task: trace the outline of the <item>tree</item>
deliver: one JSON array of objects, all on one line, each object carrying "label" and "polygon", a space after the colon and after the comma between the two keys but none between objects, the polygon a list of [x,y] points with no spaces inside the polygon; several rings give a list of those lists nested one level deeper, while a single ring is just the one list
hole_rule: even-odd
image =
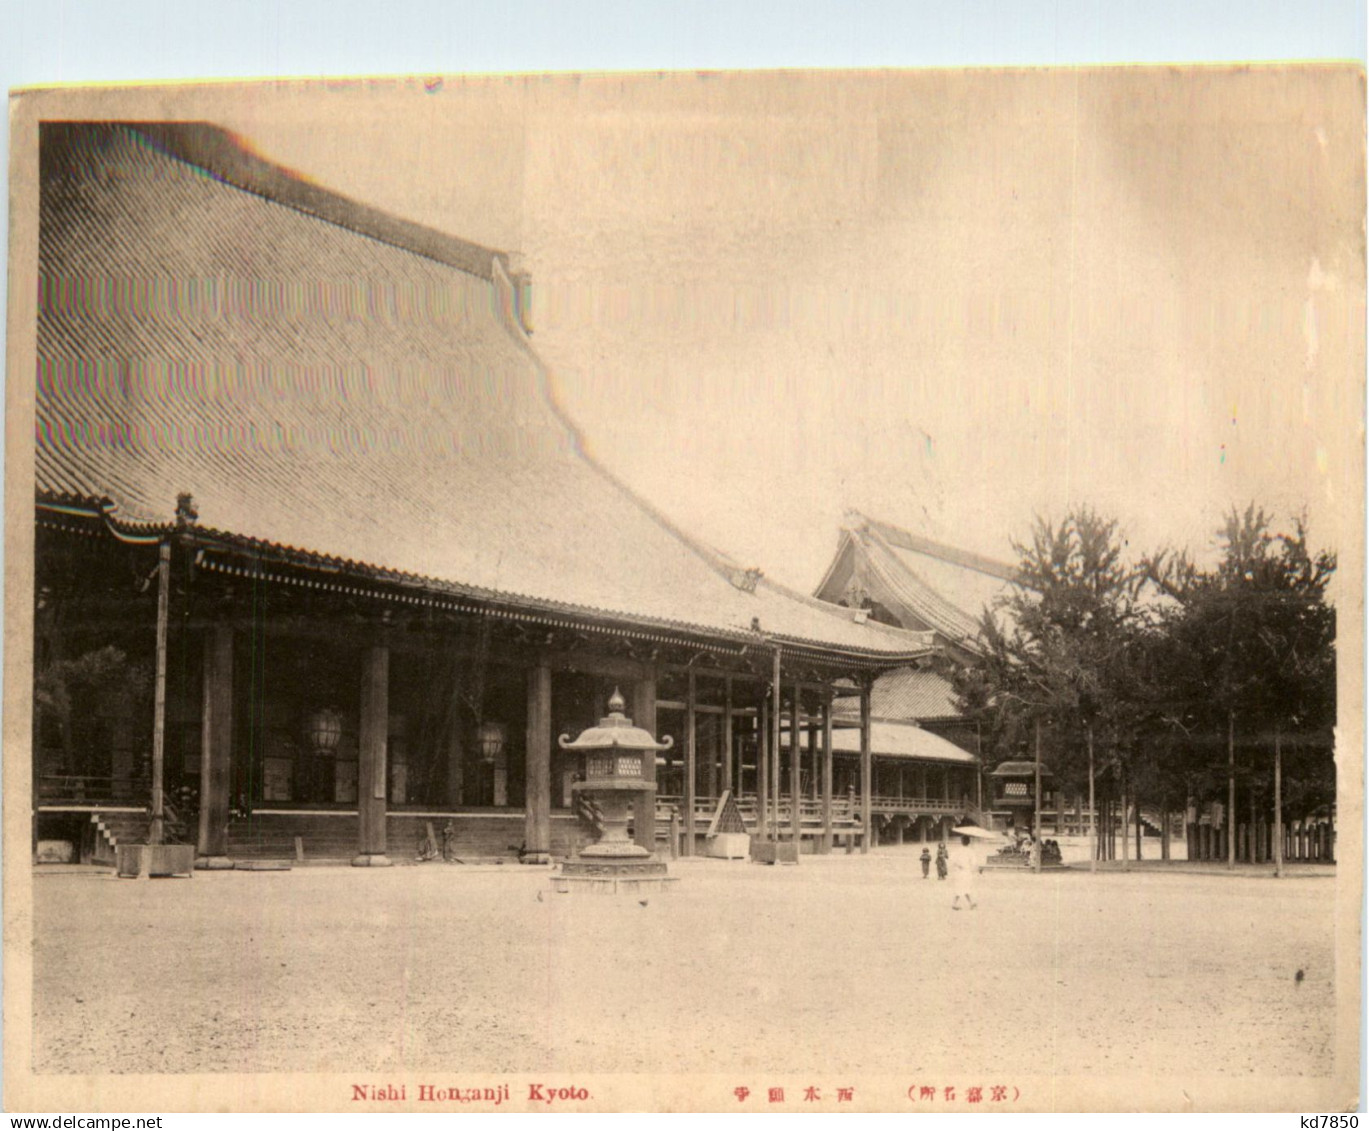
[{"label": "tree", "polygon": [[990,739],[990,749],[1001,757],[1010,755],[1036,728],[1049,728],[1053,738],[1053,756],[1060,779],[1077,782],[1087,772],[1093,806],[1093,749],[1098,736],[1109,737],[1111,758],[1120,761],[1129,721],[1135,713],[1128,688],[1133,681],[1131,650],[1138,633],[1135,600],[1138,576],[1125,565],[1118,524],[1085,507],[1073,510],[1057,525],[1037,518],[1029,543],[1013,543],[1019,558],[1019,583],[1000,606],[1009,624],[1001,628],[992,613],[985,613],[981,628],[982,656],[957,671],[952,679],[962,710],[979,719]]},{"label": "tree", "polygon": [[[1273,533],[1267,513],[1252,504],[1243,511],[1231,510],[1218,534],[1221,557],[1214,568],[1201,570],[1184,555],[1159,556],[1146,563],[1147,572],[1173,601],[1163,620],[1168,643],[1167,692],[1169,719],[1205,753],[1187,765],[1189,780],[1209,778],[1221,763],[1212,758],[1214,736],[1226,736],[1228,829],[1234,822],[1237,773],[1235,754],[1238,733],[1271,750],[1277,767],[1285,734],[1313,735],[1333,722],[1335,711],[1335,611],[1326,601],[1326,589],[1337,565],[1335,554],[1310,550],[1305,520],[1295,520],[1291,533]],[[1306,745],[1298,762],[1301,802],[1335,789],[1329,759],[1308,754]],[[1263,774],[1257,765],[1247,777],[1253,790]],[[1235,845],[1228,836],[1228,863],[1234,865]]]}]

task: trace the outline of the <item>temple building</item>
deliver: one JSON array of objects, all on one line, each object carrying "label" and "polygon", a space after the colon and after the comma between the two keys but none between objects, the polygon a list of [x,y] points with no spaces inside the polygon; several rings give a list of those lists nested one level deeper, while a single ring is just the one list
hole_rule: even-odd
[{"label": "temple building", "polygon": [[[870,621],[929,634],[937,647],[914,665],[881,674],[872,689],[874,837],[893,840],[941,838],[962,817],[989,828],[996,815],[1001,825],[1012,812],[1000,804],[983,772],[978,727],[958,707],[944,660],[965,663],[977,654],[981,616],[1011,591],[1017,573],[1011,566],[914,535],[851,510],[841,532],[836,552],[814,595],[839,606],[863,611]],[[839,725],[855,726],[857,715],[844,704],[837,709]]]},{"label": "temple building", "polygon": [[545,860],[573,852],[589,819],[572,807],[576,764],[554,741],[598,720],[616,686],[637,725],[676,740],[648,769],[659,793],[634,816],[633,837],[654,847],[664,798],[676,798],[684,852],[704,843],[700,820],[728,793],[759,837],[803,837],[819,851],[840,839],[870,847],[875,791],[967,793],[959,752],[929,777],[872,765],[872,688],[878,675],[921,662],[940,646],[935,625],[900,626],[787,588],[696,541],[597,464],[549,393],[549,376],[530,344],[527,279],[511,271],[508,255],[406,222],[327,191],[257,157],[239,139],[209,124],[43,123],[35,403],[34,847],[100,858],[123,838],[184,838],[203,867],[264,859],[412,860],[438,834],[448,858]]}]

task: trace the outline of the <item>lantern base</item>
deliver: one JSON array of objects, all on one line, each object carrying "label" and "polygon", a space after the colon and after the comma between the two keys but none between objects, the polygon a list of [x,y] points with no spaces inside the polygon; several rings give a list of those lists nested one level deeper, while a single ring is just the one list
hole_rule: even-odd
[{"label": "lantern base", "polygon": [[623,878],[657,876],[664,876],[667,872],[667,866],[664,862],[653,859],[638,860],[632,859],[610,859],[601,857],[596,859],[567,861],[562,865],[560,875],[565,876],[592,877],[616,877]]},{"label": "lantern base", "polygon": [[610,860],[620,859],[625,860],[650,859],[653,853],[625,838],[613,841],[602,840],[582,848],[578,854],[581,858],[592,858],[598,860]]},{"label": "lantern base", "polygon": [[559,894],[583,893],[612,895],[618,893],[639,895],[650,892],[666,892],[679,882],[677,878],[668,876],[666,863],[658,861],[626,861],[615,863],[601,859],[596,861],[570,861],[563,865],[561,872],[551,877],[552,889]]},{"label": "lantern base", "polygon": [[552,878],[553,890],[559,894],[642,894],[648,892],[669,892],[680,881],[676,878],[667,876],[631,878],[611,877],[557,877]]}]

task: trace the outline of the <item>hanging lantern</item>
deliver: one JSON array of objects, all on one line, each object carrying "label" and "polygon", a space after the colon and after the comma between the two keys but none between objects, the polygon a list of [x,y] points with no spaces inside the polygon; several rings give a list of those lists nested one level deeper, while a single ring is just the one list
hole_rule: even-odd
[{"label": "hanging lantern", "polygon": [[481,760],[489,765],[495,763],[503,753],[506,743],[506,729],[503,723],[490,721],[481,724],[478,731],[477,739]]},{"label": "hanging lantern", "polygon": [[316,711],[309,717],[307,725],[307,737],[311,748],[317,756],[330,756],[336,753],[343,732],[343,720],[341,712],[331,707],[325,707]]}]

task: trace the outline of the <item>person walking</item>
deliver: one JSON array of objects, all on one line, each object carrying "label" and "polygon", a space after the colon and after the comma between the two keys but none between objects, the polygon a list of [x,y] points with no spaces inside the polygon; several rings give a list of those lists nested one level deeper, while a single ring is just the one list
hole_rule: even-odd
[{"label": "person walking", "polygon": [[924,846],[920,856],[921,867],[924,880],[928,878],[932,858],[929,849]]},{"label": "person walking", "polygon": [[959,910],[962,895],[969,909],[977,909],[977,903],[974,897],[974,890],[977,885],[978,868],[971,854],[972,850],[958,852],[951,866],[954,893],[953,897],[952,910]]}]

